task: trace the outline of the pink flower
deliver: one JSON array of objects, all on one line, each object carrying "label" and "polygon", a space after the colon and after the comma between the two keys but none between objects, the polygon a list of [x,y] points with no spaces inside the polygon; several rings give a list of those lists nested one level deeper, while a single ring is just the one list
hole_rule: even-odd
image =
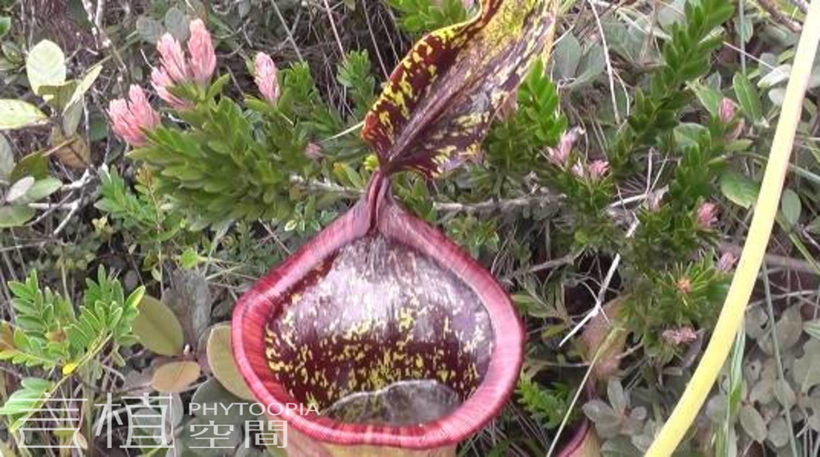
[{"label": "pink flower", "polygon": [[256,55],[255,62],[255,82],[263,98],[270,102],[274,102],[279,98],[280,90],[277,74],[277,68],[271,57],[264,53],[260,52]]},{"label": "pink flower", "polygon": [[191,75],[180,43],[168,33],[165,33],[160,39],[157,45],[157,49],[160,55],[161,67],[174,83],[177,84],[189,81]]},{"label": "pink flower", "polygon": [[697,337],[697,333],[689,325],[677,328],[665,330],[662,334],[662,336],[668,343],[676,346],[684,343],[688,343],[695,340]]},{"label": "pink flower", "polygon": [[719,105],[719,117],[722,122],[728,123],[732,121],[735,115],[735,111],[736,111],[734,102],[731,99],[724,97],[721,101]]},{"label": "pink flower", "polygon": [[117,99],[110,102],[108,112],[114,132],[129,144],[135,147],[143,146],[146,142],[145,131],[151,130],[160,124],[160,118],[158,114],[150,105],[142,89],[138,86],[132,85],[129,90],[129,99]]},{"label": "pink flower", "polygon": [[604,174],[606,174],[609,169],[609,165],[607,161],[600,160],[596,160],[589,164],[587,169],[589,177],[594,181],[596,181],[602,178]]},{"label": "pink flower", "polygon": [[322,148],[317,143],[311,142],[306,145],[305,151],[305,155],[309,158],[313,160],[319,160],[323,157]]},{"label": "pink flower", "polygon": [[725,252],[720,258],[717,263],[717,270],[724,272],[729,272],[733,268],[736,261],[736,257],[730,252]]},{"label": "pink flower", "polygon": [[706,202],[700,205],[696,212],[696,222],[698,226],[702,229],[706,230],[710,230],[713,224],[716,220],[716,205],[712,203]]},{"label": "pink flower", "polygon": [[174,108],[179,110],[188,108],[190,107],[190,103],[179,98],[172,94],[168,89],[174,86],[174,82],[164,69],[154,67],[152,71],[151,76],[151,82],[159,97]]},{"label": "pink flower", "polygon": [[202,20],[197,19],[190,23],[190,38],[187,44],[190,60],[189,66],[191,74],[194,80],[201,85],[205,85],[209,83],[216,67],[216,58],[210,34],[207,30]]},{"label": "pink flower", "polygon": [[548,159],[554,164],[560,167],[565,167],[573,146],[578,137],[586,132],[581,128],[577,127],[569,130],[562,135],[556,148],[548,148]]},{"label": "pink flower", "polygon": [[160,116],[150,105],[144,92],[140,86],[135,85],[131,85],[129,91],[130,109],[137,124],[148,130],[152,129],[160,124]]}]

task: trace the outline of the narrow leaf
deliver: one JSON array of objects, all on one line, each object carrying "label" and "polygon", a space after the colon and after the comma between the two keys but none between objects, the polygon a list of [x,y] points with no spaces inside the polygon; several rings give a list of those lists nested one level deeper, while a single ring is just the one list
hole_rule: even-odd
[{"label": "narrow leaf", "polygon": [[746,76],[739,72],[734,75],[733,82],[734,90],[739,102],[742,111],[753,123],[758,124],[762,122],[762,113],[760,97],[757,91]]}]

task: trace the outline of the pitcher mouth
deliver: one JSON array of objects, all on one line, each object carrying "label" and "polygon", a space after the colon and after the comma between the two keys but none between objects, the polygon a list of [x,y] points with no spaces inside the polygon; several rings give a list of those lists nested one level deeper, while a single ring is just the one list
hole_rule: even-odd
[{"label": "pitcher mouth", "polygon": [[[410,381],[434,381],[462,401],[474,392],[485,376],[492,350],[493,336],[488,314],[475,293],[456,277],[429,258],[375,233],[354,241],[314,268],[315,273],[301,281],[281,303],[275,304],[265,333],[266,355],[275,378],[299,401],[323,412],[350,394],[379,391],[395,384],[409,386]],[[343,414],[351,422],[353,414]]]},{"label": "pitcher mouth", "polygon": [[[508,296],[489,273],[437,230],[402,210],[383,189],[378,189],[379,205],[367,205],[366,199],[299,250],[242,296],[235,309],[232,324],[232,339],[234,354],[241,372],[257,399],[274,411],[283,411],[280,417],[309,438],[333,444],[389,446],[410,449],[428,449],[457,444],[479,430],[500,412],[515,387],[522,363],[525,337],[524,330]],[[319,317],[308,307],[299,313],[292,303],[295,291],[304,291],[306,284],[321,278],[321,269],[331,265],[342,249],[373,237],[375,232],[384,239],[386,248],[411,252],[417,262],[427,262],[452,276],[453,281],[466,289],[459,292],[464,313],[437,308],[439,320],[415,333],[381,326],[381,336],[395,340],[376,348],[377,340],[351,338],[354,344],[347,357],[327,351],[320,334],[323,325],[338,324],[340,315]],[[412,425],[342,422],[315,412],[327,407],[346,393],[382,388],[394,381],[433,378],[457,392],[460,404],[442,417]],[[413,364],[397,361],[395,376],[383,372],[372,378],[360,375],[383,364],[387,353],[392,363],[406,355]],[[284,319],[302,320],[308,332],[288,334]],[[412,335],[418,340],[415,347],[405,345],[403,352],[398,350],[398,336]],[[354,385],[318,388],[333,381],[330,376],[340,374]],[[272,363],[283,362],[287,354],[291,371],[279,364],[279,371],[272,369]],[[331,362],[335,355],[338,360],[323,368],[311,362],[320,359]],[[411,306],[396,309],[399,314],[417,312],[421,309]],[[465,321],[472,305],[477,306],[476,316]],[[447,350],[435,363],[433,358],[442,348]],[[365,362],[374,352],[382,359]],[[445,333],[445,317],[452,330]],[[293,404],[307,406],[297,409],[286,407]],[[346,377],[347,370],[362,370]],[[366,208],[378,208],[374,215]],[[428,327],[436,331],[425,333]]]}]

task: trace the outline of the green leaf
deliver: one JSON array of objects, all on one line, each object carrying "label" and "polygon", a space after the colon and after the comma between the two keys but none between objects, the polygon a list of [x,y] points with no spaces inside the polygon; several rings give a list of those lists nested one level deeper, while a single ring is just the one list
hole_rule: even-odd
[{"label": "green leaf", "polygon": [[69,101],[77,85],[76,81],[70,80],[63,83],[55,85],[48,85],[44,84],[39,87],[39,95],[55,110],[59,112],[65,108]]},{"label": "green leaf", "polygon": [[733,82],[734,90],[743,113],[755,124],[761,124],[763,121],[760,97],[757,91],[746,76],[739,72],[734,75]]},{"label": "green leaf", "polygon": [[48,177],[48,178],[35,181],[25,194],[17,203],[21,204],[25,204],[41,200],[51,195],[62,187],[62,182],[56,178]]},{"label": "green leaf", "polygon": [[788,188],[783,191],[780,207],[783,214],[787,222],[793,227],[799,220],[802,210],[802,206],[801,201],[797,193]]},{"label": "green leaf", "polygon": [[620,414],[624,414],[629,405],[629,402],[619,379],[613,377],[609,379],[607,392],[609,403],[611,404],[613,409]]},{"label": "green leaf", "polygon": [[14,203],[24,195],[25,195],[35,182],[34,178],[30,176],[26,176],[16,181],[8,190],[6,194],[5,198],[8,203]]},{"label": "green leaf", "polygon": [[29,54],[26,60],[26,70],[30,86],[35,94],[40,95],[40,86],[47,85],[59,85],[66,81],[66,68],[65,57],[60,47],[56,44],[48,40],[42,40],[30,50]]},{"label": "green leaf", "polygon": [[[0,415],[14,415],[24,413],[28,410],[36,408],[44,398],[47,392],[53,385],[51,382],[44,379],[34,378],[23,378],[21,387],[12,394],[0,409]],[[31,416],[30,411],[27,416]]]},{"label": "green leaf", "polygon": [[21,226],[34,217],[35,213],[35,210],[24,205],[9,206],[0,206],[0,228],[8,228]]},{"label": "green leaf", "polygon": [[569,79],[575,76],[583,54],[581,45],[577,38],[570,32],[565,35],[555,46],[553,53],[555,62],[556,76],[557,79]]},{"label": "green leaf", "polygon": [[576,71],[578,75],[569,85],[570,88],[575,89],[584,86],[593,81],[605,71],[606,65],[604,50],[602,46],[596,43],[591,46],[584,55],[579,64]]},{"label": "green leaf", "polygon": [[657,17],[658,22],[664,32],[670,32],[673,25],[682,23],[686,20],[686,16],[684,14],[684,5],[686,4],[686,0],[675,0],[663,6],[658,10]]},{"label": "green leaf", "polygon": [[4,130],[8,130],[42,124],[46,122],[48,118],[39,108],[27,102],[21,100],[7,99],[0,99],[0,131]]},{"label": "green leaf", "polygon": [[684,149],[697,146],[699,139],[704,132],[706,132],[706,128],[702,125],[695,123],[682,122],[673,129],[673,135],[676,142],[682,149]]},{"label": "green leaf", "polygon": [[801,394],[808,394],[811,389],[816,385],[820,384],[820,340],[811,339],[804,344],[804,355],[800,358],[795,359],[792,368],[792,377],[800,391]]},{"label": "green leaf", "polygon": [[164,26],[158,21],[148,16],[140,16],[136,22],[136,29],[141,39],[151,44],[156,44],[165,32]]},{"label": "green leaf", "polygon": [[48,177],[48,158],[41,152],[34,152],[25,156],[16,164],[11,173],[10,180],[14,181],[26,176],[30,176],[36,179],[44,179]]},{"label": "green leaf", "polygon": [[140,343],[148,349],[160,355],[173,356],[182,353],[184,342],[184,336],[182,327],[177,317],[169,307],[153,297],[145,295],[141,301],[138,309],[139,313],[132,323],[132,328]]},{"label": "green leaf", "polygon": [[185,42],[188,38],[189,34],[189,21],[185,14],[176,7],[172,7],[167,10],[164,19],[165,27],[172,36],[181,42]]},{"label": "green leaf", "polygon": [[82,101],[86,92],[91,88],[103,69],[102,64],[97,64],[86,72],[79,81],[66,106],[64,113],[70,110],[72,105]]},{"label": "green leaf", "polygon": [[789,440],[789,436],[792,432],[789,428],[785,418],[781,417],[777,417],[769,424],[767,438],[775,447],[780,448],[786,446]]},{"label": "green leaf", "polygon": [[742,175],[732,172],[725,172],[720,179],[720,188],[725,197],[734,203],[744,208],[748,209],[756,202],[759,191],[759,184]]},{"label": "green leaf", "polygon": [[10,17],[6,16],[0,16],[0,38],[4,37],[7,34],[11,27],[12,21]]},{"label": "green leaf", "polygon": [[184,269],[188,270],[193,268],[202,261],[205,259],[197,254],[196,250],[191,247],[189,247],[180,255],[179,260],[180,266]]},{"label": "green leaf", "polygon": [[766,439],[767,433],[766,423],[758,411],[750,405],[743,405],[740,412],[740,423],[746,433],[754,440],[760,443]]},{"label": "green leaf", "polygon": [[608,404],[598,399],[594,399],[584,404],[582,408],[584,413],[595,425],[596,429],[601,436],[605,438],[610,438],[617,435],[622,424],[623,417]]},{"label": "green leaf", "polygon": [[198,363],[190,361],[175,361],[163,365],[157,368],[153,375],[151,383],[152,387],[159,392],[168,393],[174,393],[183,391],[197,380],[200,374],[200,368]]},{"label": "green leaf", "polygon": [[767,89],[788,80],[792,68],[790,64],[782,64],[770,71],[758,81],[758,87],[762,89]]},{"label": "green leaf", "polygon": [[710,114],[713,117],[719,117],[719,109],[720,103],[724,96],[720,92],[702,84],[697,84],[694,89],[698,99],[704,107]]},{"label": "green leaf", "polygon": [[820,340],[820,320],[809,321],[805,322],[803,328],[805,332],[814,338]]},{"label": "green leaf", "polygon": [[238,397],[243,399],[252,400],[254,397],[241,374],[237,365],[233,357],[233,353],[231,347],[231,330],[230,325],[220,325],[213,328],[210,333],[207,344],[207,351],[208,363],[213,373],[214,377],[229,391]]},{"label": "green leaf", "polygon": [[0,134],[0,181],[7,181],[13,169],[15,164],[13,152],[11,146],[7,141],[4,135]]}]

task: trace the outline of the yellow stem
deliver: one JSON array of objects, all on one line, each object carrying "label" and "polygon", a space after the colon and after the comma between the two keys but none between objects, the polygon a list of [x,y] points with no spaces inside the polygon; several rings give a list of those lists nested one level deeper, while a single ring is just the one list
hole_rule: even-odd
[{"label": "yellow stem", "polygon": [[763,181],[746,242],[737,269],[710,342],[689,384],[673,412],[647,452],[646,456],[653,457],[670,456],[686,433],[709,393],[732,347],[732,343],[743,319],[746,305],[751,295],[766,249],[777,211],[796,131],[802,112],[802,105],[820,38],[820,0],[812,0],[798,46]]}]

